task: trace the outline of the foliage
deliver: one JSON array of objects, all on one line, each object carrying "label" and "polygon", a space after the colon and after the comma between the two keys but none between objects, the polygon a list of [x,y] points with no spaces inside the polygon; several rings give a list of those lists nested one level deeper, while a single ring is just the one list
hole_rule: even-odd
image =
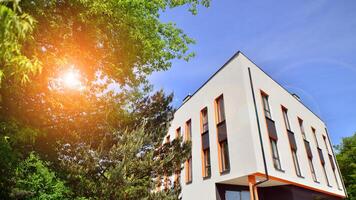
[{"label": "foliage", "polygon": [[[194,41],[173,23],[161,23],[160,14],[168,9],[188,5],[188,10],[196,15],[197,5],[209,6],[209,0],[156,0],[152,1],[140,0],[60,0],[28,0],[0,2],[0,85],[0,135],[1,199],[17,198],[22,195],[29,198],[112,199],[178,199],[180,191],[179,185],[173,189],[160,192],[153,192],[157,182],[164,175],[171,175],[180,168],[189,150],[189,144],[182,144],[180,138],[162,147],[163,139],[173,115],[174,110],[171,105],[172,95],[165,95],[163,91],[153,93],[146,77],[155,71],[166,70],[170,67],[172,58],[189,60],[194,54],[187,49]],[[73,90],[61,87],[56,84],[56,77],[72,66],[82,73],[81,81],[85,86],[84,90]],[[45,162],[33,154],[27,154],[34,150]],[[48,184],[39,186],[40,181]],[[47,161],[51,161],[50,169]]]},{"label": "foliage", "polygon": [[0,170],[1,174],[0,179],[0,188],[2,188],[0,192],[0,198],[8,197],[10,193],[11,187],[13,183],[12,177],[13,177],[15,173],[15,169],[20,159],[20,152],[26,152],[31,150],[30,144],[33,144],[36,136],[39,135],[37,131],[21,124],[14,120],[7,120],[2,119],[0,122]]},{"label": "foliage", "polygon": [[[150,135],[142,128],[139,129],[134,131],[119,133],[118,131],[115,138],[117,142],[106,151],[104,147],[97,149],[93,149],[84,144],[77,144],[74,149],[70,144],[64,146],[62,150],[60,159],[63,166],[69,171],[71,183],[75,186],[75,190],[77,194],[92,199],[154,199],[159,195],[177,199],[179,193],[173,193],[179,188],[175,188],[171,191],[158,193],[153,193],[160,173],[173,174],[175,169],[181,166],[181,164],[187,157],[189,150],[187,146],[181,146],[181,140],[174,140],[171,144],[167,144],[160,148],[156,149],[145,142]],[[181,148],[185,150],[180,151],[176,150]]]},{"label": "foliage", "polygon": [[31,34],[35,26],[35,20],[29,15],[25,13],[16,12],[19,8],[17,4],[13,3],[13,10],[0,2],[0,70],[0,82],[5,77],[13,77],[19,82],[23,83],[29,80],[29,75],[39,72],[41,68],[38,61],[35,56],[27,56],[23,54],[23,43],[32,40]]},{"label": "foliage", "polygon": [[341,144],[336,146],[337,151],[337,155],[336,156],[344,181],[348,194],[350,200],[356,199],[356,133],[354,133],[353,136],[343,138]]},{"label": "foliage", "polygon": [[15,184],[10,196],[15,199],[27,199],[48,200],[65,199],[66,194],[69,193],[69,189],[65,186],[63,181],[59,180],[56,176],[55,173],[48,168],[48,163],[42,161],[32,152],[28,157],[28,158],[21,162],[18,166],[15,173]]}]

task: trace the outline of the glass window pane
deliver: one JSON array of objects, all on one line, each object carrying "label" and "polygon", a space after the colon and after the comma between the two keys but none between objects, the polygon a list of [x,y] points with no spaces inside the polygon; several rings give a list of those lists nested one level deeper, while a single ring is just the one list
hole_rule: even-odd
[{"label": "glass window pane", "polygon": [[239,191],[226,191],[225,194],[225,199],[228,200],[241,200],[241,195]]},{"label": "glass window pane", "polygon": [[295,150],[293,151],[292,152],[293,162],[294,162],[296,173],[298,176],[301,176],[300,168],[297,155]]},{"label": "glass window pane", "polygon": [[278,151],[277,146],[277,144],[275,140],[270,140],[272,152],[273,163],[275,168],[280,169],[281,169],[281,165],[280,163]]},{"label": "glass window pane", "polygon": [[287,130],[290,130],[290,126],[288,117],[287,110],[285,109],[283,109],[283,115],[285,123]]},{"label": "glass window pane", "polygon": [[227,141],[225,141],[224,150],[224,154],[225,164],[225,168],[226,170],[230,168],[229,159],[228,145]]},{"label": "glass window pane", "polygon": [[224,100],[222,96],[218,99],[218,116],[219,114],[218,118],[219,116],[218,122],[224,121],[225,119],[225,115],[224,104]]},{"label": "glass window pane", "polygon": [[248,191],[241,191],[241,200],[250,200],[250,192]]}]

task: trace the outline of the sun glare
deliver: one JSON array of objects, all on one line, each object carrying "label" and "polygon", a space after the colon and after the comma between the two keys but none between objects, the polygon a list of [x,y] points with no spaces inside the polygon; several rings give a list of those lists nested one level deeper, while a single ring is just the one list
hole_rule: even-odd
[{"label": "sun glare", "polygon": [[61,80],[62,86],[69,89],[80,90],[81,90],[85,87],[82,84],[81,79],[81,75],[79,71],[80,70],[74,70],[76,69],[72,68],[64,72],[60,78]]}]

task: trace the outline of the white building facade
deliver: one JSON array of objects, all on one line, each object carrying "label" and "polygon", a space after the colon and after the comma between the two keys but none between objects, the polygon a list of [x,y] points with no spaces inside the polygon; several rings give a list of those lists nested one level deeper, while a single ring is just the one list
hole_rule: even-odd
[{"label": "white building facade", "polygon": [[285,200],[344,199],[346,195],[342,178],[332,148],[325,124],[321,119],[301,103],[299,99],[291,94],[265,73],[250,60],[239,51],[226,63],[200,88],[192,95],[185,100],[183,104],[176,112],[169,131],[170,139],[174,139],[178,134],[186,140],[191,140],[192,146],[191,158],[185,164],[181,174],[182,200],[194,200],[198,199],[211,200]]}]

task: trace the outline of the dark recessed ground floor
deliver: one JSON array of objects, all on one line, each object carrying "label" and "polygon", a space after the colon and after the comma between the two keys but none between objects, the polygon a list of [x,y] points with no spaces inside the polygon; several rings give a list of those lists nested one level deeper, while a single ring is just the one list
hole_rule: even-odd
[{"label": "dark recessed ground floor", "polygon": [[[262,187],[258,187],[258,200],[341,200],[344,198],[333,196],[319,192],[314,191],[292,185],[282,185],[284,186]],[[251,200],[250,196],[249,187],[245,186],[232,185],[222,184],[216,184],[216,192],[217,200]]]}]

